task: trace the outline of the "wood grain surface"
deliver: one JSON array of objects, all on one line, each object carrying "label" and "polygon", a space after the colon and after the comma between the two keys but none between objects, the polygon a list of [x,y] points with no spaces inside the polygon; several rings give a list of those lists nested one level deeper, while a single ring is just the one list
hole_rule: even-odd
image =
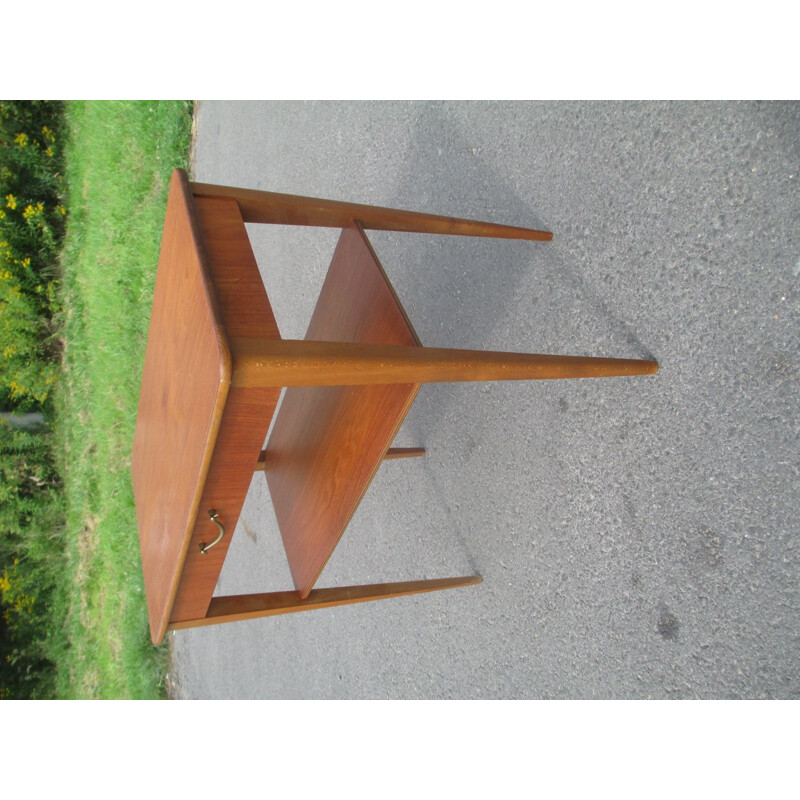
[{"label": "wood grain surface", "polygon": [[270,342],[231,339],[233,362],[232,382],[234,386],[304,386],[384,384],[395,382],[470,382],[635,376],[658,372],[658,363],[650,360],[609,358],[450,349],[365,343],[289,340]]},{"label": "wood grain surface", "polygon": [[132,476],[152,641],[161,641],[165,632],[206,477],[228,389],[230,374],[230,359],[201,236],[185,174],[177,172],[172,177],[157,272],[132,455]]},{"label": "wood grain surface", "polygon": [[[340,538],[389,447],[418,390],[419,384],[407,382],[368,386],[313,386],[287,389],[267,446],[266,475],[295,587],[305,599]],[[361,227],[351,226],[343,230],[308,328],[307,339],[345,342],[395,344],[415,349],[420,343]]]}]

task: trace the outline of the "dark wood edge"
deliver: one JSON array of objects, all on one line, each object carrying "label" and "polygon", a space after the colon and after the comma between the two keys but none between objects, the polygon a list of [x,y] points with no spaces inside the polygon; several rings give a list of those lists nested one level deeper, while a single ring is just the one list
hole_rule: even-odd
[{"label": "dark wood edge", "polygon": [[374,261],[382,276],[388,289],[392,296],[413,338],[416,346],[422,346],[421,341],[408,315],[371,242],[366,234],[364,226],[360,222],[356,220],[353,224],[359,232]]}]

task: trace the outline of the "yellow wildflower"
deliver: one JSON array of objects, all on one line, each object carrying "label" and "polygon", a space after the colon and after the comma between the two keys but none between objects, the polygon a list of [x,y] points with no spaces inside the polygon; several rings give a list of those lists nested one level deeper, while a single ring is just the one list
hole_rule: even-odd
[{"label": "yellow wildflower", "polygon": [[5,213],[1,208],[0,210],[0,219],[2,219],[6,217]]},{"label": "yellow wildflower", "polygon": [[30,266],[31,261],[30,257],[26,257],[21,263],[22,267],[26,267]]},{"label": "yellow wildflower", "polygon": [[7,202],[6,204],[8,208],[12,209],[16,209],[17,205],[17,199],[13,194],[9,194],[5,198]]},{"label": "yellow wildflower", "polygon": [[28,219],[36,214],[36,209],[31,205],[27,205],[23,212],[23,217]]},{"label": "yellow wildflower", "polygon": [[64,206],[60,204],[56,206],[56,211],[62,215],[66,215],[66,210]]},{"label": "yellow wildflower", "polygon": [[54,154],[51,146],[48,146],[46,150],[45,149],[45,154],[50,157],[52,157]]},{"label": "yellow wildflower", "polygon": [[25,147],[28,142],[28,138],[26,133],[22,132],[15,137],[14,142],[21,147]]}]

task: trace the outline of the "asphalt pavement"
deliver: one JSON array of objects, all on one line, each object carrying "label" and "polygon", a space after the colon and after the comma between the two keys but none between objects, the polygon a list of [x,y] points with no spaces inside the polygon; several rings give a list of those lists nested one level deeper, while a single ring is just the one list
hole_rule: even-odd
[{"label": "asphalt pavement", "polygon": [[[426,447],[427,456],[384,463],[318,583],[321,587],[480,573],[482,585],[412,597],[170,633],[172,695],[177,698],[790,698],[800,697],[800,479],[800,174],[800,103],[213,102],[199,102],[193,174],[196,180],[494,221],[553,231],[551,243],[371,232],[370,238],[425,346],[657,359],[659,374],[630,378],[423,386],[395,444]],[[338,236],[333,230],[247,226],[283,337],[302,339]],[[255,475],[217,590],[218,595],[287,589],[292,586],[264,476]]]}]

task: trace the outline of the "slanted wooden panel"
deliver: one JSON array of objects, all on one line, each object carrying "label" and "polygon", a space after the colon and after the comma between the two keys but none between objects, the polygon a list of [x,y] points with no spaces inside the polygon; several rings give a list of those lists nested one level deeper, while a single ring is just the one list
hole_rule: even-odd
[{"label": "slanted wooden panel", "polygon": [[176,171],[171,181],[154,294],[132,456],[132,474],[152,641],[159,642],[164,636],[195,519],[227,395],[231,369],[230,356],[214,294],[189,187],[184,174]]},{"label": "slanted wooden panel", "polygon": [[[390,445],[419,388],[418,383],[363,386],[296,387],[287,389],[267,446],[266,475],[295,587],[305,599],[334,549]],[[361,227],[354,225],[343,230],[306,335],[307,340],[417,346],[421,345]]]}]

